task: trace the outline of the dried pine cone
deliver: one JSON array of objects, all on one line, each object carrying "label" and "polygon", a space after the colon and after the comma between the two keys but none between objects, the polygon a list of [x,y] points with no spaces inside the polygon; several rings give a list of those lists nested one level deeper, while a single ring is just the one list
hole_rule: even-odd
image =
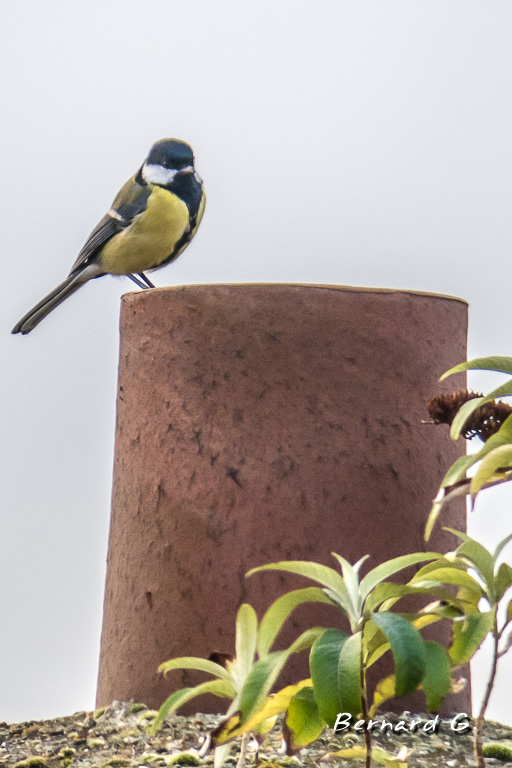
[{"label": "dried pine cone", "polygon": [[[483,405],[472,414],[461,433],[467,439],[472,439],[476,434],[484,442],[492,435],[496,433],[505,419],[512,413],[512,407],[502,402],[493,401]],[[436,424],[451,424],[456,414],[462,405],[469,400],[483,396],[481,394],[465,390],[461,390],[456,392],[432,398],[427,403],[427,408],[431,418]]]}]

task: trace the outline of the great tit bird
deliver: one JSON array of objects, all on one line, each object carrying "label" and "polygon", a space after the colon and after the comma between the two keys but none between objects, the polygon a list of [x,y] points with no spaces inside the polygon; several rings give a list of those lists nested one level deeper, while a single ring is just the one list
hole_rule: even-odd
[{"label": "great tit bird", "polygon": [[162,267],[175,259],[187,246],[196,232],[204,212],[205,200],[202,180],[195,170],[193,151],[187,143],[176,139],[162,139],[154,144],[140,169],[121,189],[107,213],[92,232],[80,252],[67,278],[22,318],[13,329],[12,333],[27,334],[56,307],[87,281],[107,274],[126,275],[141,288],[155,287],[143,272]]}]

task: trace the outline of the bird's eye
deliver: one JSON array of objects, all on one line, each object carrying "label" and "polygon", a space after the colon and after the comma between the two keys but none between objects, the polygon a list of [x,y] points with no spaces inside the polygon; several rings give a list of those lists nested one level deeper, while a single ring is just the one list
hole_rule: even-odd
[{"label": "bird's eye", "polygon": [[179,160],[174,163],[174,168],[180,171],[181,171],[190,167],[191,167],[192,163],[190,158],[184,158]]}]

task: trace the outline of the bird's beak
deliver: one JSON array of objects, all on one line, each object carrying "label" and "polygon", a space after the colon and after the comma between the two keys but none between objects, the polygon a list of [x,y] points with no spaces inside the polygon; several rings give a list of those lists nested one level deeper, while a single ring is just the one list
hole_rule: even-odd
[{"label": "bird's beak", "polygon": [[179,174],[193,174],[195,179],[198,184],[203,184],[202,179],[193,166],[187,166],[182,169],[180,169]]}]

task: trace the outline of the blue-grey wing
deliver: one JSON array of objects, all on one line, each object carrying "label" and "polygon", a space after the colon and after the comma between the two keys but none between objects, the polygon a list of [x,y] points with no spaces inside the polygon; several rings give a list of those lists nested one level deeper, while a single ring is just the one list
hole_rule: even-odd
[{"label": "blue-grey wing", "polygon": [[90,234],[78,255],[71,269],[70,274],[87,265],[108,241],[130,224],[134,218],[146,209],[148,198],[152,190],[145,184],[139,184],[134,176],[125,184],[116,197],[110,210],[100,221]]}]

